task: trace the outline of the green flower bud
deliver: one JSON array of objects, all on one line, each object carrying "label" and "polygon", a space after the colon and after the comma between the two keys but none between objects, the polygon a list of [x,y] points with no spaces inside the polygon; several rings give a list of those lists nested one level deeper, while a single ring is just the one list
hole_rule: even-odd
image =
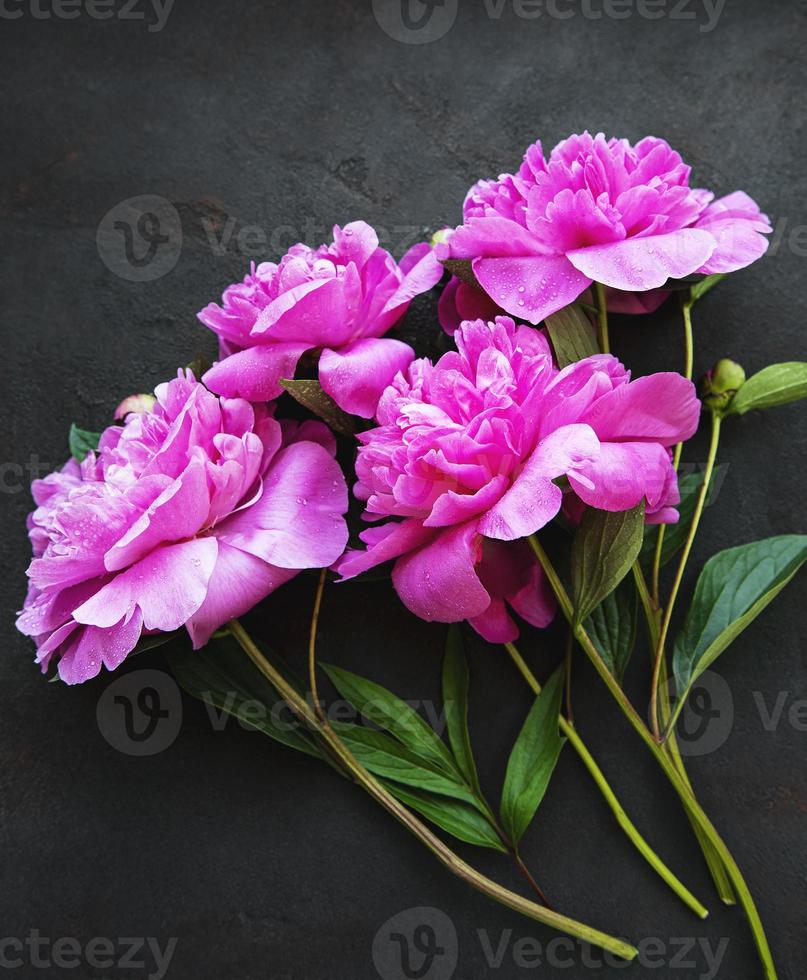
[{"label": "green flower bud", "polygon": [[454,230],[453,228],[446,227],[435,232],[432,236],[430,242],[431,246],[434,247],[447,241]]},{"label": "green flower bud", "polygon": [[152,395],[147,393],[130,395],[120,403],[115,412],[114,417],[116,421],[123,421],[128,415],[133,413],[142,414],[151,411],[157,399]]},{"label": "green flower bud", "polygon": [[731,359],[725,358],[718,361],[711,370],[707,372],[702,381],[701,388],[704,404],[712,410],[723,411],[728,407],[736,393],[746,381],[746,374],[741,365]]}]

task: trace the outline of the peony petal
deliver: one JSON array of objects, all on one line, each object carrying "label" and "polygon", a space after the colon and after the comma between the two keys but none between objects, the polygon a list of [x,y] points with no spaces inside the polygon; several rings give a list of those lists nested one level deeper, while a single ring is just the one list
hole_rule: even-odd
[{"label": "peony petal", "polygon": [[217,561],[203,603],[186,623],[195,650],[204,645],[215,630],[228,621],[244,614],[280,586],[297,575],[297,569],[282,569],[268,564],[259,558],[228,545],[220,539]]},{"label": "peony petal", "polygon": [[394,586],[403,602],[414,614],[427,621],[456,622],[478,616],[486,610],[490,603],[490,596],[478,578],[475,568],[479,556],[481,541],[474,521],[442,532],[430,542],[418,550],[399,558],[394,567],[392,577]]},{"label": "peony petal", "polygon": [[324,349],[319,362],[319,378],[323,389],[346,412],[365,418],[371,418],[375,413],[380,396],[399,371],[404,371],[414,358],[414,351],[406,344],[398,340],[365,338],[339,350]]},{"label": "peony petal", "polygon": [[665,234],[631,238],[621,241],[571,250],[567,254],[573,266],[590,279],[620,290],[641,291],[662,287],[669,279],[680,279],[697,271],[710,257],[716,246],[715,238],[708,232],[696,229],[683,229]]},{"label": "peony petal", "polygon": [[444,493],[437,499],[424,523],[425,527],[442,527],[462,523],[490,508],[502,495],[508,487],[509,481],[507,477],[501,475],[494,477],[477,492],[462,494],[451,491]]},{"label": "peony petal", "polygon": [[376,231],[367,223],[363,221],[354,221],[341,228],[334,225],[333,232],[334,245],[340,257],[346,263],[353,262],[360,271],[379,247],[379,241]]},{"label": "peony petal", "polygon": [[447,333],[452,336],[462,321],[481,319],[485,321],[491,321],[502,311],[481,288],[460,281],[457,277],[452,277],[440,294],[437,310],[439,323]]},{"label": "peony petal", "polygon": [[675,372],[660,372],[619,386],[599,398],[578,418],[592,427],[601,441],[654,441],[667,447],[687,440],[697,431],[701,408],[694,384]]},{"label": "peony petal", "polygon": [[492,597],[488,608],[478,615],[468,619],[469,623],[479,635],[489,643],[498,644],[511,643],[517,640],[519,636],[519,628],[507,611],[507,607],[503,599],[496,597]]},{"label": "peony petal", "polygon": [[660,289],[637,293],[627,292],[606,287],[606,304],[609,312],[622,314],[641,315],[650,314],[656,311],[671,295],[671,291]]},{"label": "peony petal", "polygon": [[128,619],[123,618],[120,622],[109,628],[101,628],[94,626],[85,626],[66,648],[59,661],[58,670],[60,678],[67,684],[83,683],[99,674],[102,664],[110,671],[116,669],[136,646],[141,634],[143,617],[140,610],[136,608]]},{"label": "peony petal", "polygon": [[334,564],[333,569],[340,577],[340,581],[345,581],[418,548],[435,538],[438,532],[425,528],[420,520],[408,519],[398,522],[393,521],[385,525],[368,528],[360,534],[360,539],[367,544],[366,550],[350,549]]},{"label": "peony petal", "polygon": [[714,221],[701,226],[716,238],[717,247],[709,259],[698,271],[705,274],[726,274],[746,267],[761,257],[767,250],[769,243],[765,235],[759,231],[758,224],[752,219],[742,217]]},{"label": "peony petal", "polygon": [[219,524],[212,533],[225,542],[278,567],[295,569],[328,567],[343,553],[348,537],[347,524],[342,516],[348,509],[347,487],[339,465],[322,445],[311,442],[296,442],[278,453],[264,479],[263,493],[256,502]]},{"label": "peony petal", "polygon": [[401,261],[400,266],[404,274],[403,280],[382,311],[382,314],[398,309],[410,303],[414,297],[426,292],[438,283],[442,277],[444,268],[437,258],[433,249],[426,243],[421,243],[412,247]]},{"label": "peony petal", "polygon": [[354,318],[361,306],[362,298],[361,280],[355,263],[349,262],[340,275],[306,282],[283,293],[261,312],[251,333],[252,339],[297,344],[303,344],[305,349],[320,346],[339,346],[352,339],[355,331]]},{"label": "peony petal", "polygon": [[583,274],[563,255],[536,255],[527,257],[489,258],[474,259],[473,268],[475,276],[492,300],[513,316],[536,324],[574,301],[591,283],[591,278]]},{"label": "peony petal", "polygon": [[455,229],[451,234],[447,242],[438,244],[435,249],[437,257],[441,260],[452,259],[472,259],[480,257],[521,257],[535,255],[544,255],[548,252],[524,226],[508,218],[491,216],[469,218],[465,224]]},{"label": "peony petal", "polygon": [[556,611],[556,600],[542,569],[530,545],[523,540],[507,542],[485,539],[482,552],[482,560],[478,569],[480,580],[492,596],[504,599],[521,617],[535,627],[544,628],[552,622]]},{"label": "peony petal", "polygon": [[[581,465],[581,473],[569,475],[570,485],[584,502],[595,508],[608,511],[620,511],[634,508],[643,498],[647,499],[648,509],[654,510],[667,495],[672,467],[669,451],[657,443],[626,442],[622,443],[602,443],[599,459]],[[584,483],[579,478],[581,474],[588,478]]]},{"label": "peony petal", "polygon": [[251,401],[267,401],[278,397],[284,392],[279,380],[293,378],[299,358],[310,347],[311,343],[273,343],[262,346],[257,346],[235,353],[213,365],[203,376],[203,382],[212,392],[231,398],[244,398]]},{"label": "peony petal", "polygon": [[562,490],[552,481],[558,476],[575,473],[585,462],[596,458],[599,451],[599,443],[592,429],[586,425],[572,424],[558,429],[542,440],[527,461],[507,492],[479,521],[479,532],[487,537],[508,541],[530,536],[555,517],[562,503]]},{"label": "peony petal", "polygon": [[332,430],[323,422],[317,419],[308,419],[301,422],[296,420],[283,419],[280,423],[282,431],[282,438],[284,447],[297,442],[314,442],[322,446],[332,458],[336,455],[337,447],[336,439]]},{"label": "peony petal", "polygon": [[144,628],[168,632],[180,628],[203,603],[215,564],[218,546],[215,538],[207,537],[160,548],[114,578],[93,596],[74,611],[74,619],[79,623],[109,628],[131,614],[137,606],[142,610]]},{"label": "peony petal", "polygon": [[104,563],[107,571],[119,571],[144,557],[160,544],[192,537],[205,524],[210,506],[210,501],[204,464],[195,458],[181,475],[169,485],[141,515],[115,545],[107,551],[104,557]]}]

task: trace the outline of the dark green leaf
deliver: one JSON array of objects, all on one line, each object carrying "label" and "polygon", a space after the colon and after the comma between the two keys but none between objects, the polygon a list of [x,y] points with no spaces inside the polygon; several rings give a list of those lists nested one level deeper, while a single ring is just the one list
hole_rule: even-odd
[{"label": "dark green leaf", "polygon": [[351,416],[344,412],[322,388],[319,381],[314,380],[302,379],[300,380],[281,380],[280,384],[296,401],[327,423],[330,428],[343,435],[353,435],[356,430],[355,422]]},{"label": "dark green leaf", "polygon": [[343,698],[352,704],[365,718],[389,732],[419,758],[436,765],[438,769],[448,775],[456,774],[456,768],[447,747],[422,717],[407,704],[385,688],[367,679],[336,666],[323,664],[322,668]]},{"label": "dark green leaf", "polygon": [[545,793],[565,740],[559,735],[559,717],[564,678],[562,666],[551,677],[534,702],[509,757],[502,795],[500,811],[502,824],[512,843],[517,845],[532,820]]},{"label": "dark green leaf", "polygon": [[549,333],[558,366],[562,368],[582,359],[599,353],[595,329],[581,307],[575,302],[546,318],[545,325]]},{"label": "dark green leaf", "polygon": [[199,379],[212,367],[212,363],[206,355],[202,353],[197,353],[196,357],[187,365],[187,369],[191,371],[197,380]]},{"label": "dark green leaf", "polygon": [[635,645],[638,617],[638,594],[631,577],[626,577],[600,604],[585,622],[585,629],[612,675],[621,683]]},{"label": "dark green leaf", "polygon": [[705,565],[697,583],[693,601],[674,645],[673,666],[677,692],[677,700],[674,719],[680,711],[694,682],[785,587],[807,559],[807,535],[782,535],[725,550],[712,557]]},{"label": "dark green leaf", "polygon": [[473,755],[468,724],[468,703],[469,681],[468,667],[459,626],[453,623],[449,628],[443,665],[442,685],[444,708],[449,741],[458,768],[474,791],[481,796],[477,771]]},{"label": "dark green leaf", "polygon": [[807,397],[807,362],[787,362],[768,366],[752,376],[744,383],[730,403],[725,415],[742,415],[749,411],[781,406]]},{"label": "dark green leaf", "polygon": [[70,428],[69,433],[69,449],[73,458],[80,462],[84,460],[89,452],[96,452],[101,434],[85,430],[78,427],[73,423]]},{"label": "dark green leaf", "polygon": [[189,640],[187,632],[183,629],[165,633],[142,634],[135,647],[128,656],[130,657],[165,645],[178,643],[186,645]]},{"label": "dark green leaf", "polygon": [[484,810],[467,786],[458,779],[447,776],[434,766],[425,762],[388,734],[358,725],[335,723],[331,725],[347,748],[366,769],[375,775],[435,794],[461,800]]},{"label": "dark green leaf", "polygon": [[[678,478],[681,501],[677,508],[679,515],[678,523],[666,525],[662,547],[661,566],[667,564],[683,546],[689,531],[696,506],[698,494],[703,483],[704,471],[682,475]],[[642,547],[642,562],[648,566],[653,560],[659,529],[658,525],[652,526],[648,525],[645,529],[645,535]],[[705,506],[710,506],[720,489],[728,468],[726,464],[721,464],[714,467]]]},{"label": "dark green leaf", "polygon": [[691,287],[691,299],[694,302],[700,299],[723,279],[725,278],[725,274],[713,274],[705,277]]},{"label": "dark green leaf", "polygon": [[643,501],[633,509],[616,513],[588,508],[575,535],[571,551],[573,595],[576,622],[580,623],[588,617],[607,595],[611,593],[630,570],[640,551],[643,538],[645,505]]},{"label": "dark green leaf", "polygon": [[319,758],[321,753],[270,684],[252,663],[232,636],[227,635],[210,641],[203,649],[195,651],[189,649],[173,650],[168,656],[168,662],[179,684],[191,695],[237,718],[243,723],[290,747]]},{"label": "dark green leaf", "polygon": [[441,262],[449,273],[457,278],[462,282],[468,285],[480,288],[475,276],[473,272],[471,260],[464,260],[448,259]]},{"label": "dark green leaf", "polygon": [[444,798],[436,798],[426,793],[383,780],[387,789],[401,802],[428,819],[437,826],[462,841],[506,853],[506,849],[492,825],[474,808],[461,802]]}]

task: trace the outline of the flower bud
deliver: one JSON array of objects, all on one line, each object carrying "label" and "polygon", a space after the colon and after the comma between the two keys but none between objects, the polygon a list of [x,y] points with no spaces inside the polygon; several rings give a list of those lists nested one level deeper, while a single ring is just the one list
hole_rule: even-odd
[{"label": "flower bud", "polygon": [[131,413],[142,414],[151,410],[156,401],[155,397],[150,394],[143,393],[130,395],[121,402],[115,411],[114,415],[115,421],[122,421]]},{"label": "flower bud", "polygon": [[737,392],[745,382],[746,376],[744,369],[736,362],[730,359],[725,358],[718,361],[711,370],[707,372],[702,381],[701,387],[704,404],[712,410],[722,411],[726,409]]},{"label": "flower bud", "polygon": [[438,245],[446,243],[450,237],[454,229],[447,227],[442,229],[441,229],[434,233],[431,238],[430,243],[432,247],[436,247]]}]

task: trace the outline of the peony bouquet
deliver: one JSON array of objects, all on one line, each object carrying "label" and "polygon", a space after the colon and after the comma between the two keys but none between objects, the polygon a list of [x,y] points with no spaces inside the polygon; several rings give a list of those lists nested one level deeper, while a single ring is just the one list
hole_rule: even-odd
[{"label": "peony bouquet", "polygon": [[[585,133],[566,138],[546,156],[539,142],[528,148],[518,172],[475,183],[464,201],[461,225],[437,233],[396,261],[365,221],[334,228],[332,241],[317,248],[296,244],[277,262],[262,262],[198,314],[219,339],[219,359],[206,369],[182,368],[151,395],[128,396],[100,435],[71,428],[71,457],[61,470],[34,482],[28,595],[16,626],[34,640],[39,667],[68,684],[85,682],[143,650],[166,642],[170,666],[187,691],[237,714],[249,699],[290,711],[295,724],[278,725],[271,710],[252,723],[286,745],[319,758],[356,783],[421,841],[449,871],[509,908],[630,960],[634,947],[551,908],[519,850],[567,741],[639,854],[696,916],[708,911],[640,834],[574,725],[567,691],[575,656],[585,655],[680,798],[723,902],[740,904],[753,933],[765,978],[777,976],[760,917],[738,865],[697,799],[676,742],[676,722],[700,676],[791,580],[807,558],[807,535],[787,533],[720,552],[705,562],[677,634],[671,628],[692,546],[714,485],[721,427],[742,415],[807,397],[807,363],[770,364],[748,379],[739,365],[724,358],[694,387],[693,306],[724,277],[763,256],[771,226],[754,201],[740,190],[721,198],[690,184],[690,169],[664,140],[648,137],[636,143]],[[447,739],[379,681],[316,662],[316,633],[325,585],[367,575],[384,576],[414,616],[448,626],[442,679]],[[469,675],[462,644],[461,623],[505,649],[536,697],[506,760],[499,803],[490,800],[477,777],[468,720]],[[250,637],[237,619],[305,570],[319,570],[308,640],[308,680],[299,682],[277,656]],[[684,368],[637,377],[610,351],[608,313],[647,315],[675,299],[683,312]],[[564,663],[541,686],[517,646],[522,621],[541,630],[560,615],[569,623]],[[445,351],[437,360],[422,357],[395,330],[418,295],[435,304]],[[499,852],[523,874],[527,896],[499,885],[454,851],[450,839]],[[641,618],[650,652],[648,706],[631,704],[621,685]],[[712,436],[703,472],[678,477],[682,452],[704,418]],[[322,673],[358,713],[353,723],[331,721],[318,694]]]}]

